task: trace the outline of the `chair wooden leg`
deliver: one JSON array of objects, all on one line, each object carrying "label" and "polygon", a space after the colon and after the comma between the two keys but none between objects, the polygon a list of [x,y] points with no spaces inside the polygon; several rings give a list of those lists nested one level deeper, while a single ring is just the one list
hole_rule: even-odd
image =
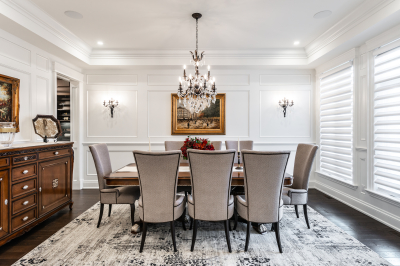
[{"label": "chair wooden leg", "polygon": [[104,204],[101,203],[100,208],[99,220],[98,221],[97,228],[99,228],[102,218],[104,209]]},{"label": "chair wooden leg", "polygon": [[297,218],[299,218],[298,207],[297,205],[294,205],[295,211]]},{"label": "chair wooden leg", "polygon": [[233,230],[236,230],[238,221],[238,214],[236,208],[234,210],[234,225]]},{"label": "chair wooden leg", "polygon": [[247,223],[247,232],[245,246],[245,252],[249,251],[248,250],[249,243],[250,237],[250,233],[251,223],[249,220]]},{"label": "chair wooden leg", "polygon": [[108,217],[110,217],[112,208],[112,204],[109,204],[109,210]]},{"label": "chair wooden leg", "polygon": [[308,217],[307,208],[307,204],[304,204],[303,206],[304,214],[308,229],[310,229],[310,227]]},{"label": "chair wooden leg", "polygon": [[171,232],[172,238],[174,250],[174,252],[177,252],[175,237],[175,228],[174,221],[172,221],[170,222]]},{"label": "chair wooden leg", "polygon": [[192,230],[193,226],[192,228],[193,224],[193,219],[194,218],[190,217],[190,223],[189,230]]},{"label": "chair wooden leg", "polygon": [[228,247],[229,252],[232,253],[232,251],[230,241],[230,237],[228,229],[229,226],[230,228],[229,224],[229,220],[225,220],[224,223],[225,231],[226,239]]},{"label": "chair wooden leg", "polygon": [[271,231],[274,231],[274,223],[272,223],[271,226]]},{"label": "chair wooden leg", "polygon": [[182,222],[182,226],[184,231],[186,231],[185,216],[186,218],[186,209],[185,209],[179,220]]},{"label": "chair wooden leg", "polygon": [[142,253],[145,241],[147,230],[147,223],[143,221],[143,225],[142,236],[140,250],[139,252]]},{"label": "chair wooden leg", "polygon": [[196,239],[197,231],[197,224],[198,224],[196,220],[192,218],[193,224],[194,222],[193,230],[192,243],[191,248],[191,252],[193,252]]},{"label": "chair wooden leg", "polygon": [[131,221],[132,227],[134,224],[134,218],[135,208],[135,204],[130,204],[131,212]]},{"label": "chair wooden leg", "polygon": [[275,233],[278,246],[280,254],[281,252],[282,254],[282,251],[280,239],[279,224],[279,222],[278,222],[274,224]]}]

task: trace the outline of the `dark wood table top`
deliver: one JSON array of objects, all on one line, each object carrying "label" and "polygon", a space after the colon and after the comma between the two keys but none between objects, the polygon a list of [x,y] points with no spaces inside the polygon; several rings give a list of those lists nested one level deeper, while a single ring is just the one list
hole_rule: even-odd
[{"label": "dark wood table top", "polygon": [[[110,174],[105,176],[106,184],[109,186],[139,186],[138,174],[137,171],[131,171],[136,167],[136,163],[131,163],[115,171]],[[178,177],[178,186],[191,186],[189,166],[186,162],[180,165]],[[244,186],[244,175],[243,170],[238,170],[234,169],[232,176],[232,186]],[[289,174],[285,174],[284,186],[291,186],[293,182],[293,177]],[[125,169],[128,171],[122,171],[126,167],[134,167],[131,169]],[[236,163],[234,167],[238,166]]]}]

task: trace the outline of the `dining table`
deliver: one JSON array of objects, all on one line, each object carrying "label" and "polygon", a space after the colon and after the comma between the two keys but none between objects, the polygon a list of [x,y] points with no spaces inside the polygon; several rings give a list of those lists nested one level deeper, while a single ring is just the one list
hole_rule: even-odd
[{"label": "dining table", "polygon": [[[135,163],[130,163],[109,174],[104,177],[107,186],[139,186],[139,182],[137,168]],[[190,168],[188,163],[181,163],[179,167],[178,180],[178,186],[191,186]],[[244,175],[243,168],[237,170],[238,164],[234,164],[232,171],[232,178],[231,187],[244,186]],[[284,186],[291,186],[293,182],[293,176],[285,172],[284,182]]]}]

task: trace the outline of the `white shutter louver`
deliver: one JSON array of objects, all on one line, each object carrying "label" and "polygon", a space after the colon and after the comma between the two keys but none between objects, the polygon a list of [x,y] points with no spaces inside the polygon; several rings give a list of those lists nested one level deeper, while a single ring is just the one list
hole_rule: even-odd
[{"label": "white shutter louver", "polygon": [[353,183],[353,68],[351,63],[349,62],[334,70],[329,72],[331,74],[320,79],[320,172],[333,178],[339,179],[348,183]]},{"label": "white shutter louver", "polygon": [[374,62],[374,80],[375,84],[374,89],[374,190],[396,198],[400,200],[400,47],[399,47],[377,55]]}]

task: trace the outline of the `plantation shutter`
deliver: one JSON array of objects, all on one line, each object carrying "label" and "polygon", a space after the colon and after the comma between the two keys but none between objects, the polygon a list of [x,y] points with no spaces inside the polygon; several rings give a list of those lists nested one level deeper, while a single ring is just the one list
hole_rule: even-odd
[{"label": "plantation shutter", "polygon": [[320,82],[320,172],[325,175],[344,181],[348,183],[353,183],[353,70],[352,61],[348,62],[333,69],[321,77]]},{"label": "plantation shutter", "polygon": [[400,47],[394,48],[389,47],[388,51],[377,50],[377,54],[374,63],[374,122],[374,190],[378,191],[393,197],[400,199]]}]

